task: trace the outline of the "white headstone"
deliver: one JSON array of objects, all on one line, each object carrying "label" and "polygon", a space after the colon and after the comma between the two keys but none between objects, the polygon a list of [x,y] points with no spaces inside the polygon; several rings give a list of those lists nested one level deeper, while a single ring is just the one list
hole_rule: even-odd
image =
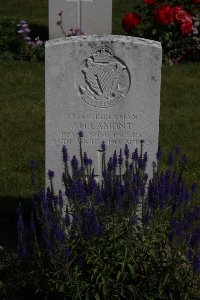
[{"label": "white headstone", "polygon": [[63,27],[67,34],[70,33],[70,28],[79,27],[85,34],[111,34],[112,28],[112,0],[49,0],[49,39],[58,38],[64,36],[56,21],[59,21],[59,17],[56,13],[60,10],[64,11],[63,12]]},{"label": "white headstone", "polygon": [[132,37],[118,36],[82,36],[54,40],[46,42],[46,84],[45,88],[46,92],[46,174],[48,169],[55,170],[55,186],[60,187],[63,168],[61,156],[62,145],[65,144],[69,152],[70,160],[74,154],[79,158],[78,131],[83,130],[83,149],[92,159],[97,175],[99,175],[98,152],[101,148],[101,142],[105,141],[107,149],[107,158],[113,155],[114,150],[119,151],[127,143],[130,150],[134,151],[136,147],[140,148],[140,140],[144,139],[144,150],[148,152],[149,158],[149,169],[154,160],[158,145],[159,125],[160,93],[162,50],[159,42]]}]

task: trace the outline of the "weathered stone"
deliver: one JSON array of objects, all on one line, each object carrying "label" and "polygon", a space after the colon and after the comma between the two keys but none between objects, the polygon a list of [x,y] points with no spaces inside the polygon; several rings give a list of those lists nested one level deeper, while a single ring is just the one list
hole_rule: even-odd
[{"label": "weathered stone", "polygon": [[[79,0],[49,0],[49,39],[63,37],[63,34],[57,23],[59,19],[57,12],[62,9],[63,13],[63,26],[67,34],[70,33],[70,28],[76,27],[80,27],[83,32],[87,34],[111,34],[112,28],[112,0],[80,0],[80,4],[79,4]],[[80,12],[80,18],[78,17]]]},{"label": "weathered stone", "polygon": [[130,151],[134,151],[136,147],[140,147],[140,139],[144,140],[144,151],[148,152],[149,157],[148,172],[151,177],[151,164],[155,157],[158,145],[159,125],[160,91],[162,50],[159,42],[132,37],[118,36],[82,36],[54,40],[46,42],[46,173],[48,169],[55,170],[55,186],[61,186],[61,176],[63,169],[61,154],[62,144],[66,145],[71,159],[74,154],[79,156],[78,134],[79,130],[83,130],[83,150],[92,158],[97,176],[100,171],[100,165],[97,158],[101,156],[101,142],[105,141],[107,150],[106,155],[108,159],[113,154],[114,150],[124,149],[124,145],[128,144]]}]

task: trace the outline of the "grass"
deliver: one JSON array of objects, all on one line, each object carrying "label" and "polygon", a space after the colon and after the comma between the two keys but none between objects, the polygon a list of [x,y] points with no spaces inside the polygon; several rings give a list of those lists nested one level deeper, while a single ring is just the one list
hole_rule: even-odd
[{"label": "grass", "polygon": [[[17,203],[21,201],[25,207],[29,207],[32,190],[30,180],[30,160],[35,158],[38,162],[38,180],[40,187],[44,186],[44,64],[38,64],[29,62],[0,62],[0,147],[1,151],[0,160],[0,180],[1,184],[0,195],[0,224],[2,228],[1,232],[5,232],[11,221],[15,222],[15,211]],[[180,66],[163,66],[162,73],[161,107],[160,120],[160,143],[163,147],[165,153],[177,145],[179,145],[184,153],[186,153],[189,159],[189,166],[186,178],[190,184],[194,181],[200,184],[200,154],[199,156],[200,142],[199,136],[200,128],[200,108],[199,104],[200,86],[200,64],[193,63]],[[0,19],[4,16],[15,17],[21,19],[26,19],[29,23],[34,24],[47,31],[48,17],[48,0],[15,0],[9,1],[5,0],[1,0],[0,15]],[[123,34],[121,27],[121,17],[127,12],[132,10],[132,0],[115,0],[113,3],[113,34]]]}]

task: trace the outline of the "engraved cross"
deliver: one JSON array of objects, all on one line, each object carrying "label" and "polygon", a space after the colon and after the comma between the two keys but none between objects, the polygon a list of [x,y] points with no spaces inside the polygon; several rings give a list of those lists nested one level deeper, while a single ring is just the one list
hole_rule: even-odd
[{"label": "engraved cross", "polygon": [[81,6],[82,2],[94,2],[94,0],[64,0],[67,2],[77,2],[78,6],[78,27],[80,30],[81,32],[81,24],[82,26],[81,17]]},{"label": "engraved cross", "polygon": [[103,178],[103,150],[97,150],[98,158],[98,174],[96,174],[97,180],[101,185]]}]

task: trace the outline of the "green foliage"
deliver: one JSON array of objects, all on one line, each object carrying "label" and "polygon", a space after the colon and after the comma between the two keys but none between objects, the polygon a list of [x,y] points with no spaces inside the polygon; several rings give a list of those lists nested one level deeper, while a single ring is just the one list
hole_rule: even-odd
[{"label": "green foliage", "polygon": [[[158,211],[150,227],[143,230],[139,227],[135,227],[130,230],[126,226],[126,220],[120,220],[120,223],[116,217],[115,230],[115,235],[114,239],[112,229],[107,228],[105,239],[100,240],[98,245],[94,243],[88,243],[86,253],[87,253],[85,267],[79,267],[69,260],[67,266],[63,255],[57,253],[51,262],[47,260],[42,263],[38,259],[31,262],[23,262],[14,257],[8,257],[7,266],[4,266],[2,271],[6,274],[6,279],[2,284],[3,289],[1,290],[0,295],[6,297],[16,295],[28,295],[28,291],[33,293],[32,299],[124,299],[181,299],[191,299],[199,294],[196,284],[199,277],[195,277],[186,257],[181,254],[178,249],[168,242],[167,231],[168,223],[163,221],[163,217],[166,212],[162,212]],[[12,274],[11,279],[9,275],[12,270]]]},{"label": "green foliage", "polygon": [[[189,0],[182,3],[176,0],[164,2],[160,0],[139,0],[133,5],[132,9],[127,11],[123,18],[122,26],[126,34],[154,40],[161,42],[163,50],[163,61],[168,64],[178,64],[179,62],[190,61],[199,61],[200,42],[199,3],[194,1]],[[132,13],[137,15],[140,19],[140,21],[133,20],[136,16],[130,17]]]},{"label": "green foliage", "polygon": [[[63,201],[61,191],[58,198],[53,192],[53,188],[47,189],[47,193],[42,192],[39,197],[35,193],[33,200],[35,222],[32,214],[29,231],[26,231],[22,220],[21,205],[18,210],[19,217],[18,222],[19,241],[18,252],[21,258],[15,256],[6,258],[8,263],[4,264],[5,279],[1,284],[3,288],[0,296],[17,298],[17,296],[27,297],[27,292],[31,293],[33,299],[159,299],[192,299],[199,296],[199,263],[196,271],[188,255],[189,246],[184,237],[185,232],[195,238],[190,238],[196,245],[197,255],[199,255],[199,248],[200,234],[193,236],[192,231],[186,232],[182,225],[193,218],[191,229],[198,228],[200,212],[198,206],[195,212],[191,207],[195,202],[195,192],[190,193],[184,185],[182,177],[186,164],[185,156],[180,156],[180,150],[176,149],[176,157],[170,153],[168,160],[168,170],[156,172],[154,167],[154,176],[147,187],[154,187],[144,195],[140,188],[145,176],[142,160],[142,141],[141,152],[134,157],[133,177],[137,180],[127,187],[127,180],[131,175],[129,154],[125,153],[126,157],[124,161],[126,168],[121,179],[116,179],[116,165],[109,160],[108,167],[101,186],[95,182],[91,172],[88,179],[85,178],[89,161],[85,155],[80,170],[74,156],[71,162],[72,168],[72,176],[69,172],[67,149],[63,146],[63,153],[64,169],[63,180],[66,190],[67,200],[66,213],[63,209]],[[177,226],[173,227],[170,222],[176,218],[181,225],[182,231],[176,235]],[[136,195],[140,195],[139,202],[130,195],[133,185],[137,190]],[[148,214],[148,221],[144,217],[148,204],[151,209]],[[49,171],[49,175],[51,186],[54,173]],[[16,272],[9,277],[12,264]],[[112,192],[106,199],[110,186],[114,187]],[[99,235],[100,221],[103,229]],[[14,286],[11,285],[11,280],[18,283]],[[80,138],[80,156],[82,151]],[[120,195],[118,186],[122,186]],[[135,212],[135,200],[138,205]],[[119,169],[123,165],[119,161]],[[105,194],[104,198],[98,197]],[[89,231],[84,231],[87,226]],[[143,208],[141,215],[141,204]]]},{"label": "green foliage", "polygon": [[16,32],[19,30],[18,23],[19,23],[17,19],[13,18],[9,18],[5,17],[0,23],[0,60],[18,60],[37,61],[39,62],[44,61],[44,46],[28,45],[28,43]]},{"label": "green foliage", "polygon": [[18,59],[19,60],[23,58],[23,50],[24,44],[22,40],[17,36],[17,27],[18,21],[14,18],[4,18],[0,23],[0,59],[6,60],[10,60],[14,59],[14,60]]}]

